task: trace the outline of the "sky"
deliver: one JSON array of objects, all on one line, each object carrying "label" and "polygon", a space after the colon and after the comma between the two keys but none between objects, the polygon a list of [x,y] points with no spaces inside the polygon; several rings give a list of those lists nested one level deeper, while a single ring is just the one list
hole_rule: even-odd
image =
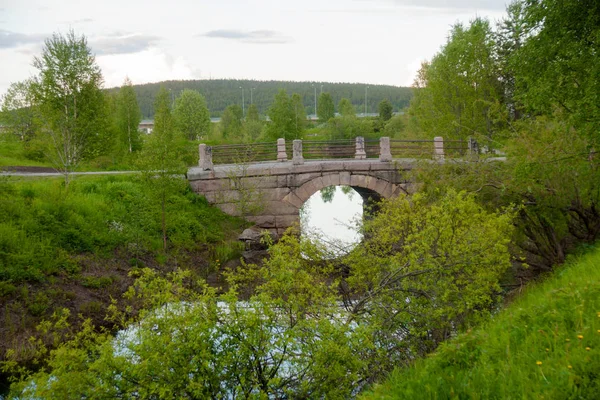
[{"label": "sky", "polygon": [[353,82],[410,86],[422,61],[430,59],[446,41],[451,26],[458,22],[467,23],[476,16],[485,17],[494,23],[503,16],[507,0],[306,0],[302,1],[274,0],[33,0],[0,0],[0,96],[13,83],[37,74],[32,65],[33,57],[41,53],[45,39],[55,33],[66,34],[71,28],[79,35],[85,35],[103,73],[106,87],[120,86],[127,75],[136,84],[178,79],[211,79],[222,78],[327,82]]}]

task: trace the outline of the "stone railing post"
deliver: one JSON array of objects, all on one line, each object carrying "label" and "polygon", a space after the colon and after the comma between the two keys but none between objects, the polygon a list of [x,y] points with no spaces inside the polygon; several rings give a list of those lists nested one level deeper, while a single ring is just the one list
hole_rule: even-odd
[{"label": "stone railing post", "polygon": [[212,147],[205,144],[199,144],[199,167],[203,170],[213,170],[212,151]]},{"label": "stone railing post", "polygon": [[479,153],[479,146],[476,140],[471,137],[469,137],[468,140],[468,147],[469,155],[474,156],[478,155]]},{"label": "stone railing post", "polygon": [[304,163],[304,160],[302,150],[302,140],[295,139],[297,140],[293,140],[293,156],[292,161],[294,165],[299,165]]},{"label": "stone railing post", "polygon": [[364,141],[364,137],[358,136],[356,138],[356,144],[355,159],[366,159],[365,145]]},{"label": "stone railing post", "polygon": [[390,162],[392,159],[390,143],[390,138],[388,137],[381,137],[380,140],[380,149],[379,160],[383,162]]},{"label": "stone railing post", "polygon": [[285,145],[285,140],[284,138],[281,138],[277,139],[277,161],[278,161],[282,162],[287,161],[287,155]]},{"label": "stone railing post", "polygon": [[444,158],[444,148],[443,137],[435,137],[434,140],[434,158],[439,160],[443,160]]}]

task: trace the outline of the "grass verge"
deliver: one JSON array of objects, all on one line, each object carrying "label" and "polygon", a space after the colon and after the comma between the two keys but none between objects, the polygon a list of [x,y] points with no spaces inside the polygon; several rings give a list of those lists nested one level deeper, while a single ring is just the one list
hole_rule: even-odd
[{"label": "grass verge", "polygon": [[397,368],[384,383],[363,394],[362,399],[483,399],[538,398],[557,399],[568,398],[587,399],[600,398],[600,246],[588,254],[570,262],[559,268],[545,280],[530,287],[513,302],[488,322],[445,343],[426,359],[416,361],[410,368]]}]

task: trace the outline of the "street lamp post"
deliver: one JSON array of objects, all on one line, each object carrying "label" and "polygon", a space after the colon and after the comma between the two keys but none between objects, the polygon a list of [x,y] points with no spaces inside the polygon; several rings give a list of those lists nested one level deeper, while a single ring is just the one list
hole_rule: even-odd
[{"label": "street lamp post", "polygon": [[257,89],[255,88],[250,88],[251,100],[251,106],[253,103],[253,90]]},{"label": "street lamp post", "polygon": [[246,115],[245,114],[244,96],[244,92],[243,87],[240,86],[239,88],[241,89],[242,97],[242,109],[243,111],[242,116]]},{"label": "street lamp post", "polygon": [[320,90],[320,94],[324,93],[323,92],[323,86],[325,85],[321,84]]},{"label": "street lamp post", "polygon": [[315,105],[314,107],[315,115],[315,119],[317,116],[317,101],[316,92],[316,88],[315,84],[312,84],[312,85],[314,89],[314,101]]},{"label": "street lamp post", "polygon": [[366,118],[367,114],[367,98],[368,88],[370,87],[366,86],[365,89],[365,108],[364,115]]}]

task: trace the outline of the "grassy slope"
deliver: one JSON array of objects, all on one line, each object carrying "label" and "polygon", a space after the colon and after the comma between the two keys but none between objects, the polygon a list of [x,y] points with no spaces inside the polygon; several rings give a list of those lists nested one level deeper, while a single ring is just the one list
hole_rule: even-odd
[{"label": "grassy slope", "polygon": [[463,398],[484,399],[492,398],[507,399],[537,398],[556,399],[565,398],[600,399],[600,247],[589,254],[558,269],[543,282],[533,285],[515,301],[486,324],[442,345],[436,352],[426,359],[417,361],[411,368],[400,368],[393,372],[386,382],[363,395],[363,399],[432,399]]},{"label": "grassy slope", "polygon": [[[167,230],[169,246],[166,254],[162,252],[161,217],[159,202],[153,197],[152,189],[135,176],[78,177],[66,192],[61,178],[45,179],[19,179],[0,176],[0,362],[8,348],[16,349],[18,361],[28,362],[30,358],[28,340],[41,320],[50,318],[55,310],[63,307],[70,308],[73,321],[79,323],[78,314],[91,319],[98,327],[108,323],[104,319],[111,297],[118,300],[131,282],[130,272],[143,266],[169,271],[176,267],[190,269],[199,277],[213,277],[220,264],[239,255],[239,242],[236,237],[243,228],[241,220],[226,215],[192,192],[183,180],[179,188],[170,194],[167,201]],[[0,374],[0,393],[3,378]]]}]

